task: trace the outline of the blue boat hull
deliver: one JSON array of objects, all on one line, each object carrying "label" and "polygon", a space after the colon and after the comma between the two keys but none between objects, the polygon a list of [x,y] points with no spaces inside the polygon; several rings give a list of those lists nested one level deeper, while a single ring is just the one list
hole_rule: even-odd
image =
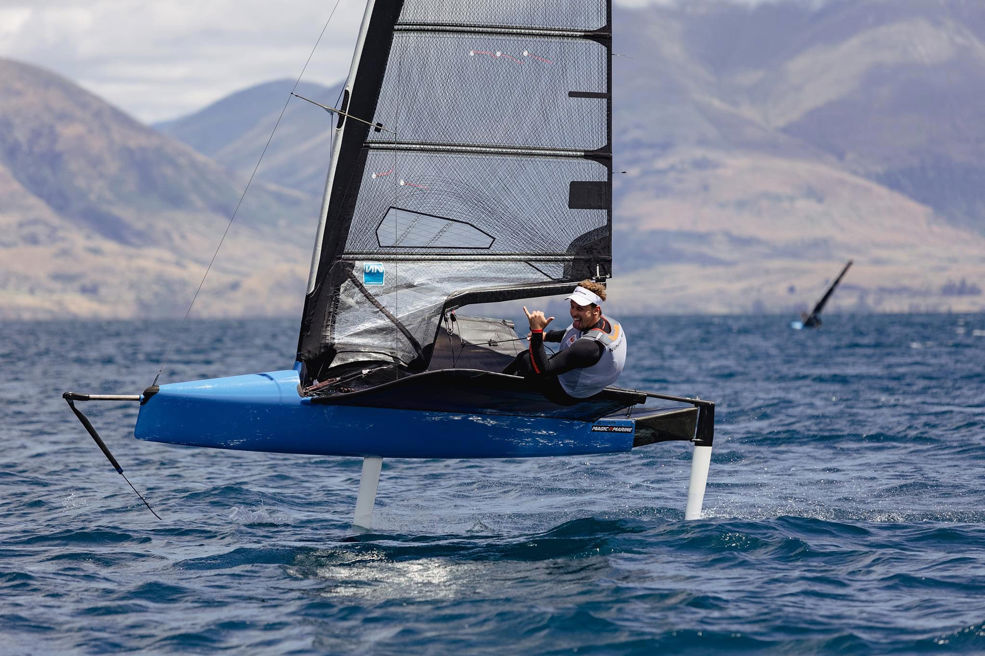
[{"label": "blue boat hull", "polygon": [[290,370],[161,385],[158,392],[142,399],[135,434],[138,439],[184,445],[267,452],[393,458],[495,458],[552,456],[625,452],[633,448],[635,423],[632,419],[603,417],[588,421],[547,416],[483,413],[480,407],[471,412],[379,407],[312,402],[298,393],[299,377],[295,370]]}]

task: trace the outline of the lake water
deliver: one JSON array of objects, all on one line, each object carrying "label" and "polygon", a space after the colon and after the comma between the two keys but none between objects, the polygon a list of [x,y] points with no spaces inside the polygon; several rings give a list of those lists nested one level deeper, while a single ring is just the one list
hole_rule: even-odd
[{"label": "lake water", "polygon": [[4,653],[129,653],[372,654],[985,653],[985,315],[829,316],[818,331],[792,331],[787,317],[625,317],[632,359],[620,385],[717,400],[717,433],[703,520],[683,522],[691,448],[684,444],[659,444],[612,456],[480,461],[386,460],[380,484],[373,533],[357,533],[350,528],[360,460],[176,448],[131,439],[137,404],[81,403],[134,484],[164,518],[156,521],[106,461],[60,398],[63,391],[136,394],[150,384],[166,351],[169,364],[161,382],[290,368],[296,342],[297,320],[150,322],[0,323],[0,651]]}]

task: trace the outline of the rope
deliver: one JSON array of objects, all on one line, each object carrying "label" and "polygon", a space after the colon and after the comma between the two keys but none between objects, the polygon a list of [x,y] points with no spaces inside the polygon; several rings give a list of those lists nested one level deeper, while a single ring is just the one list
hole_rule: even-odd
[{"label": "rope", "polygon": [[[332,20],[341,0],[336,0],[335,4],[304,64],[280,112],[254,168],[221,236],[204,274],[183,317],[182,322],[187,320],[211,270],[218,256],[220,250],[229,232],[248,191],[259,169],[261,163],[285,113],[287,108],[299,85],[328,27]],[[156,385],[171,355],[173,348],[173,342],[169,342],[163,358],[152,385]]]}]

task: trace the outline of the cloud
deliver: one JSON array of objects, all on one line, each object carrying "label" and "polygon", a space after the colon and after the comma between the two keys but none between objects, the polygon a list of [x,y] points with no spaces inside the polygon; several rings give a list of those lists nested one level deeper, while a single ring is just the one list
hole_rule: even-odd
[{"label": "cloud", "polygon": [[[6,0],[0,12],[0,55],[48,68],[72,80],[146,122],[171,118],[197,109],[233,91],[267,80],[297,77],[332,10],[332,3],[314,3],[309,0],[225,0],[150,2],[143,0]],[[303,79],[331,84],[346,76],[362,11],[355,3],[342,1]]]}]

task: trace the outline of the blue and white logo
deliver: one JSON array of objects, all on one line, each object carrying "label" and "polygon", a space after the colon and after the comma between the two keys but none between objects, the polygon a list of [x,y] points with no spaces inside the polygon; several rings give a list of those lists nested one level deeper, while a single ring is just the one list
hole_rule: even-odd
[{"label": "blue and white logo", "polygon": [[377,262],[365,262],[363,270],[363,284],[380,286],[384,285],[385,271],[384,264]]}]

